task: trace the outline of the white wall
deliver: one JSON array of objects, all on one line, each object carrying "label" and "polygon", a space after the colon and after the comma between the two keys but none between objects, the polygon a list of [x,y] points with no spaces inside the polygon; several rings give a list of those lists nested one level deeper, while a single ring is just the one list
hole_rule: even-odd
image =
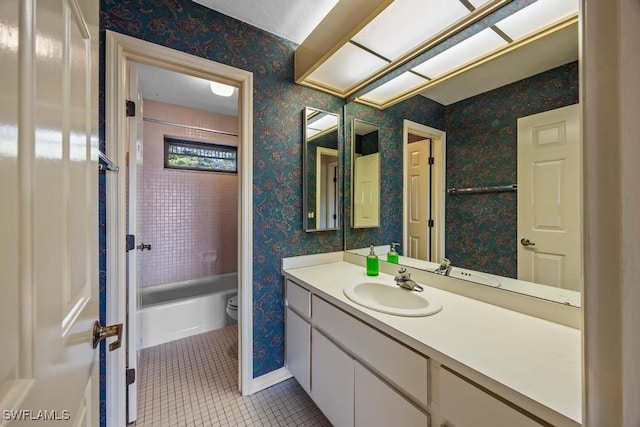
[{"label": "white wall", "polygon": [[583,0],[584,25],[582,77],[584,115],[585,169],[584,192],[585,222],[585,288],[583,294],[585,387],[584,426],[636,426],[640,425],[640,297],[640,172],[638,165],[640,158],[640,65],[640,5],[637,0],[615,0],[609,1]]}]

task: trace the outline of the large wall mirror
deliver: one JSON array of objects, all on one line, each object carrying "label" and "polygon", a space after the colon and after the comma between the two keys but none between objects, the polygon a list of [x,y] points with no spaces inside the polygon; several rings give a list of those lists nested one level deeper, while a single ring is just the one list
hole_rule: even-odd
[{"label": "large wall mirror", "polygon": [[304,222],[306,231],[336,230],[340,228],[341,215],[340,210],[341,189],[340,138],[340,118],[338,114],[331,113],[312,108],[306,107],[303,113],[304,124],[303,169],[304,178],[303,182]]},{"label": "large wall mirror", "polygon": [[353,179],[352,216],[352,224],[354,228],[380,227],[379,217],[380,207],[380,160],[379,137],[379,127],[361,120],[354,119],[352,124],[351,159],[353,159],[351,175]]},{"label": "large wall mirror", "polygon": [[[365,255],[370,244],[376,245],[382,260],[391,242],[402,242],[400,263],[432,271],[437,269],[443,256],[452,262],[451,276],[492,287],[526,294],[573,306],[580,306],[582,282],[581,191],[582,172],[579,91],[578,18],[573,21],[546,27],[525,43],[490,61],[471,62],[439,83],[410,96],[405,95],[388,103],[386,108],[377,108],[361,101],[390,94],[390,83],[373,84],[371,92],[344,106],[345,142],[352,141],[357,119],[379,127],[380,143],[380,229],[357,229],[354,220],[345,229],[345,249]],[[409,187],[414,142],[427,140],[424,168],[427,183],[420,187]],[[420,239],[408,226],[417,210],[408,199],[412,195],[424,205],[424,222],[428,240],[426,253],[414,251]],[[347,149],[345,161],[345,197],[350,197],[356,174],[349,171],[356,155],[353,149]],[[435,46],[434,57],[449,50]]]}]

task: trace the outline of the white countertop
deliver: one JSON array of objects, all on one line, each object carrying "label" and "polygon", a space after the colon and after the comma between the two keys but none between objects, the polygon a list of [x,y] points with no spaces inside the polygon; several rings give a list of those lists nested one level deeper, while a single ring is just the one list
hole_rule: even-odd
[{"label": "white countertop", "polygon": [[382,273],[376,277],[367,276],[363,267],[345,262],[335,262],[327,264],[284,270],[285,275],[293,279],[339,307],[430,357],[441,355],[454,361],[537,403],[578,423],[582,420],[581,334],[579,330],[492,305],[425,285],[423,296],[435,298],[443,304],[443,310],[435,315],[417,318],[401,317],[382,313],[362,307],[350,301],[343,293],[344,286],[352,283],[376,282],[394,285],[393,276]]}]

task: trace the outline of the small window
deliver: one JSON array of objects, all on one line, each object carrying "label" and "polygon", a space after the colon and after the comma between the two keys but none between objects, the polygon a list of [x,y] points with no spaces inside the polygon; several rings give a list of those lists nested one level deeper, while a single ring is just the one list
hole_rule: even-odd
[{"label": "small window", "polygon": [[216,172],[237,173],[237,147],[204,142],[196,142],[165,136],[165,168],[204,171]]}]

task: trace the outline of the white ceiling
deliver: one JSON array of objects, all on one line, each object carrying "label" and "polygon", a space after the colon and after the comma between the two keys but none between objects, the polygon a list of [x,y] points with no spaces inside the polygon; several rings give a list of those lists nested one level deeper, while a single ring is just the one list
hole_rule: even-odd
[{"label": "white ceiling", "polygon": [[226,0],[192,0],[195,2],[234,18],[299,44],[304,40],[336,4],[339,0],[236,0],[232,1]]},{"label": "white ceiling", "polygon": [[178,73],[139,63],[138,67],[139,79],[143,98],[173,104],[189,107],[225,115],[238,116],[238,89],[234,90],[234,94],[229,97],[222,97],[213,94],[209,87],[209,81],[207,80]]}]

